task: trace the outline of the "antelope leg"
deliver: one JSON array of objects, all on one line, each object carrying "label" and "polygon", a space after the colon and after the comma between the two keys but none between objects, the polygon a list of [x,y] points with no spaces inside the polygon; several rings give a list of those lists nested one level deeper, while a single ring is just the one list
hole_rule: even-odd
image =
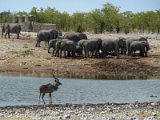
[{"label": "antelope leg", "polygon": [[40,100],[41,94],[40,92],[38,104],[40,104]]},{"label": "antelope leg", "polygon": [[52,104],[52,96],[50,92],[49,94],[50,102],[48,103]]},{"label": "antelope leg", "polygon": [[45,105],[44,97],[45,93],[42,94],[42,99]]}]

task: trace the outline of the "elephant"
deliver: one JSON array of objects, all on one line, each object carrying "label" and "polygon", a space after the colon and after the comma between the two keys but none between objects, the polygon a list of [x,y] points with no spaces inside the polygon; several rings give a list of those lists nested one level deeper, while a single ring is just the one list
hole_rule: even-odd
[{"label": "elephant", "polygon": [[73,40],[71,41],[77,42],[82,39],[87,39],[87,35],[83,33],[67,33],[65,34],[64,34],[63,38],[66,39]]},{"label": "elephant", "polygon": [[131,54],[131,50],[130,46],[133,41],[146,41],[147,43],[147,38],[143,37],[139,37],[141,38],[126,38],[126,46],[128,54],[129,56]]},{"label": "elephant", "polygon": [[21,31],[21,25],[17,24],[11,24],[5,23],[7,24],[3,24],[2,29],[2,36],[3,38],[3,33],[5,33],[5,39],[7,34],[8,36],[9,39],[10,37],[10,33],[14,33],[17,34],[17,39],[19,39],[19,35]]},{"label": "elephant", "polygon": [[53,48],[52,56],[54,56],[54,54],[56,47],[56,43],[57,41],[61,41],[61,39],[53,39],[49,41],[48,52],[49,54],[50,52],[50,48]]},{"label": "elephant", "polygon": [[[55,56],[60,56],[61,58],[62,54],[62,50],[64,53],[64,57],[69,56],[70,56],[71,53],[72,57],[76,56],[75,55],[76,47],[76,43],[74,41],[67,39],[63,39],[61,40],[56,42],[56,52]],[[66,51],[68,54],[69,55],[66,55]]]},{"label": "elephant", "polygon": [[82,56],[83,58],[83,47],[82,47],[77,44],[76,47],[75,54],[78,56]]},{"label": "elephant", "polygon": [[119,51],[120,47],[125,46],[124,43],[125,45],[124,38],[119,37],[121,38],[112,39],[108,39],[102,40],[102,48],[101,49],[102,53],[102,57],[106,57],[107,54],[108,56],[111,52],[112,56],[114,53],[117,57],[118,60],[119,58]]},{"label": "elephant", "polygon": [[84,56],[87,57],[91,56],[92,58],[93,55],[98,56],[99,50],[101,49],[102,41],[100,38],[90,38],[92,39],[84,40],[84,39],[79,41],[78,44],[80,46],[83,48],[85,56],[84,54]]},{"label": "elephant", "polygon": [[52,39],[54,39],[58,38],[58,31],[53,29],[48,29],[50,30],[40,30],[37,34],[37,39],[36,37],[37,42],[35,46],[36,47],[40,47],[40,43],[41,41],[45,41],[48,42],[48,46],[49,45],[49,41]]},{"label": "elephant", "polygon": [[120,45],[119,43],[119,52],[122,54],[126,54],[127,50],[126,41],[126,39],[122,37],[118,38],[122,40],[121,43]]},{"label": "elephant", "polygon": [[150,48],[149,43],[146,41],[133,41],[130,45],[130,50],[132,51],[130,51],[133,57],[134,55],[135,57],[135,53],[138,49],[140,52],[140,56],[145,57],[143,56],[147,57],[147,54]]}]

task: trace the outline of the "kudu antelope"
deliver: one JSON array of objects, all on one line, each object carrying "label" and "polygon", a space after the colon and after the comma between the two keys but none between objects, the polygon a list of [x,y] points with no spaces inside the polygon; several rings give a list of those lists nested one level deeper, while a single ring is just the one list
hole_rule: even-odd
[{"label": "kudu antelope", "polygon": [[54,77],[55,80],[53,84],[49,83],[45,85],[41,85],[39,89],[40,95],[39,96],[39,100],[38,104],[40,104],[40,99],[42,96],[42,99],[45,105],[44,97],[46,93],[49,93],[49,96],[50,100],[49,102],[51,105],[52,101],[52,95],[51,95],[53,91],[54,91],[58,90],[58,86],[63,84],[61,83],[60,83],[58,78]]}]

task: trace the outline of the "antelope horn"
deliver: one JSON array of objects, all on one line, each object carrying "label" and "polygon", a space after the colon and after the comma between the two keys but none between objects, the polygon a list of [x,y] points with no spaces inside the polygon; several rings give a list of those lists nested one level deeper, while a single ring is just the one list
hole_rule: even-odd
[{"label": "antelope horn", "polygon": [[55,80],[59,80],[58,77],[57,79],[53,73],[53,77]]}]

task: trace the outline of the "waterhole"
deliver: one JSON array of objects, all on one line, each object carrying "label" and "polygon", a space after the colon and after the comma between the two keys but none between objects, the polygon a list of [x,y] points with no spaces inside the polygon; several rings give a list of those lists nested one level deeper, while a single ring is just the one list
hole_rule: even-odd
[{"label": "waterhole", "polygon": [[[68,103],[75,104],[85,104],[92,103],[90,104],[105,103],[132,103],[137,101],[140,102],[145,102],[156,101],[160,100],[160,80],[97,80],[91,79],[59,78],[62,84],[56,92],[53,92],[52,96],[52,100],[53,104],[64,104]],[[49,77],[36,77],[14,76],[0,76],[0,106],[17,105],[34,105],[38,104],[39,90],[39,86],[43,84],[53,83],[54,79]],[[48,103],[48,93],[47,95],[46,93],[45,98],[46,103]],[[42,105],[42,100],[41,103]]]}]

